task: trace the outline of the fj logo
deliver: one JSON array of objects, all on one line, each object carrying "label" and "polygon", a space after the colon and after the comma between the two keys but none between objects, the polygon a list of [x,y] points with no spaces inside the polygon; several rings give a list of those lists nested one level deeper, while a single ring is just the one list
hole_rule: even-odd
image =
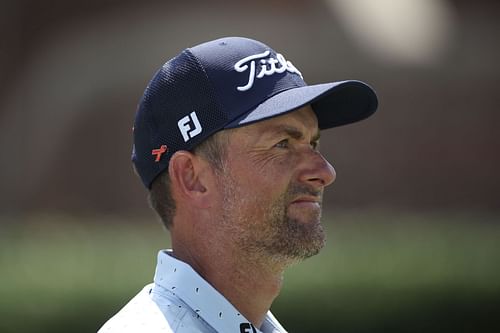
[{"label": "fj logo", "polygon": [[[202,132],[202,128],[195,112],[191,112],[190,115],[188,115],[184,117],[178,121],[178,127],[182,135],[185,142],[186,142],[195,136],[201,133]],[[194,127],[190,126],[193,125]]]},{"label": "fj logo", "polygon": [[253,325],[249,323],[241,323],[240,326],[240,333],[255,333],[257,332]]}]

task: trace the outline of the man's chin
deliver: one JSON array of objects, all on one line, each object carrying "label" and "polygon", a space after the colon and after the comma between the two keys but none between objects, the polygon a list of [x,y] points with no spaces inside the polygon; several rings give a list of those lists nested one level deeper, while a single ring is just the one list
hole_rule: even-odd
[{"label": "man's chin", "polygon": [[325,245],[325,238],[321,239],[317,239],[314,243],[309,243],[305,246],[299,248],[295,248],[294,250],[287,253],[286,258],[287,256],[290,264],[295,264],[314,256],[318,254]]},{"label": "man's chin", "polygon": [[290,226],[290,230],[288,230],[290,256],[299,260],[308,258],[319,253],[326,243],[326,235],[320,221],[319,216],[314,218],[310,217],[307,219],[289,219]]},{"label": "man's chin", "polygon": [[300,224],[307,225],[315,225],[320,224],[321,212],[321,208],[318,203],[306,202],[308,203],[295,203],[291,204],[288,208],[287,215],[288,219]]}]

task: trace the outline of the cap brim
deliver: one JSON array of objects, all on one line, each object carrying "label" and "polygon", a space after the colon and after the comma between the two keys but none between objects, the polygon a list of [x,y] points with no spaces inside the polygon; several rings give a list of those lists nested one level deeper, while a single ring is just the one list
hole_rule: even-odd
[{"label": "cap brim", "polygon": [[370,116],[376,111],[378,104],[377,96],[371,87],[361,81],[349,80],[294,88],[283,91],[271,97],[256,107],[237,119],[225,126],[225,128],[233,128],[242,126],[287,113],[309,104],[311,105],[318,119],[318,124],[320,129],[324,129],[347,124],[362,120]]}]

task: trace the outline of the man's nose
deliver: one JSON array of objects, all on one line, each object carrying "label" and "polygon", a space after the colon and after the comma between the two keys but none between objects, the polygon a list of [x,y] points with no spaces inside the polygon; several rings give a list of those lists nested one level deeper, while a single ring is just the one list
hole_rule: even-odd
[{"label": "man's nose", "polygon": [[315,188],[320,189],[329,185],[334,182],[336,177],[336,173],[332,165],[317,151],[311,151],[306,157],[299,178],[300,181],[314,186]]}]

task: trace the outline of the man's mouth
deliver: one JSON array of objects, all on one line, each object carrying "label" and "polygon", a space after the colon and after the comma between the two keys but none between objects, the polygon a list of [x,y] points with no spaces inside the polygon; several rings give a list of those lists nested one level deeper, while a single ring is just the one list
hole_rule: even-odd
[{"label": "man's mouth", "polygon": [[320,208],[321,206],[321,198],[317,196],[312,196],[306,195],[308,196],[301,196],[295,199],[291,202],[291,205],[296,205],[306,207],[315,207]]}]

